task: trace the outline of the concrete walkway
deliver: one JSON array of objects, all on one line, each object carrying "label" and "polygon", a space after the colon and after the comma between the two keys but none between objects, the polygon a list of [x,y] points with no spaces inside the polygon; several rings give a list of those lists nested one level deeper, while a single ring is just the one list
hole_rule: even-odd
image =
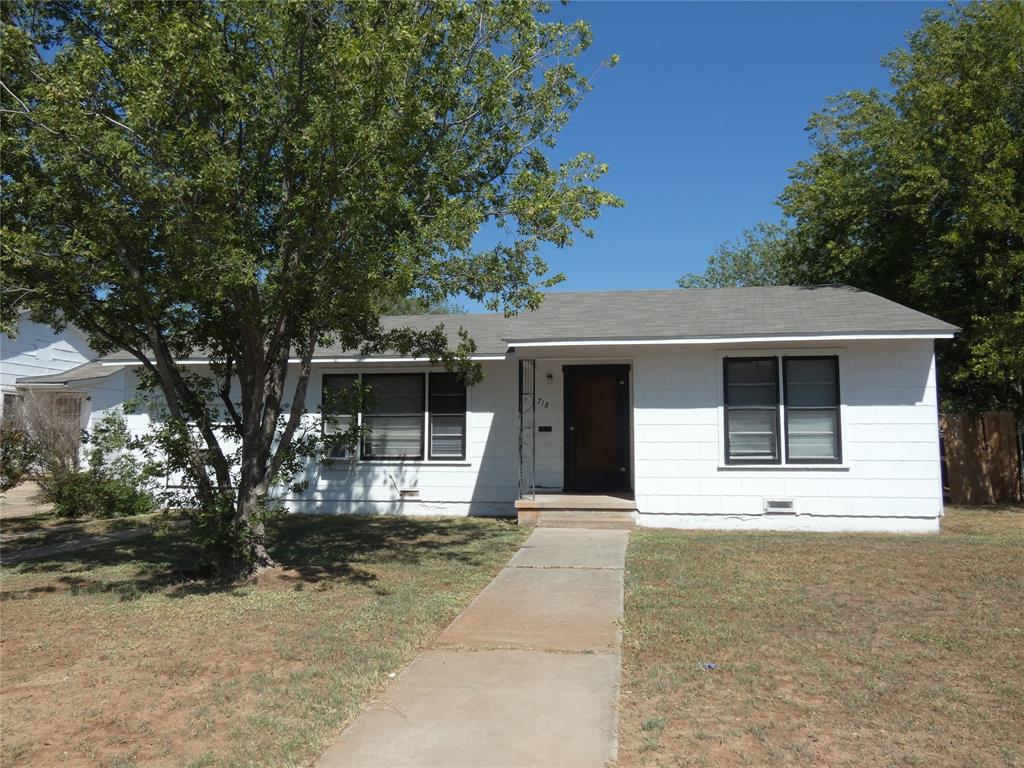
[{"label": "concrete walkway", "polygon": [[36,482],[26,481],[0,494],[0,520],[15,518],[28,517],[52,511],[52,504],[45,504],[38,500],[41,490]]},{"label": "concrete walkway", "polygon": [[515,767],[602,768],[616,758],[623,577],[627,530],[537,529],[509,563],[441,635],[434,646],[411,663],[387,689],[354,720],[317,763],[318,768],[466,768],[510,768]]}]

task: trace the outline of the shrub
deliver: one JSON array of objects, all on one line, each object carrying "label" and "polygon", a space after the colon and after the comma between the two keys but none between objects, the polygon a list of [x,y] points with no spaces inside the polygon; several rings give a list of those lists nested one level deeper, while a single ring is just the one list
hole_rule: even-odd
[{"label": "shrub", "polygon": [[5,491],[14,487],[27,478],[36,459],[32,444],[26,431],[21,426],[10,419],[5,418],[0,421],[0,491]]},{"label": "shrub", "polygon": [[55,514],[60,517],[73,518],[87,517],[94,518],[109,518],[145,514],[156,510],[156,501],[150,493],[132,481],[117,477],[106,477],[89,469],[73,471],[50,477],[44,484],[44,498],[53,504]]},{"label": "shrub", "polygon": [[116,411],[109,413],[96,424],[93,434],[86,437],[85,442],[92,446],[87,455],[89,464],[86,469],[73,468],[51,472],[40,480],[43,498],[54,505],[54,513],[60,517],[77,518],[83,517],[106,518],[136,515],[152,512],[157,508],[157,501],[147,488],[151,479],[149,468],[133,452],[133,442],[122,414]]},{"label": "shrub", "polygon": [[78,401],[49,393],[30,392],[19,396],[10,405],[6,405],[0,424],[0,490],[7,490],[26,480],[37,479],[50,474],[66,472],[76,467],[81,435],[77,413]]}]

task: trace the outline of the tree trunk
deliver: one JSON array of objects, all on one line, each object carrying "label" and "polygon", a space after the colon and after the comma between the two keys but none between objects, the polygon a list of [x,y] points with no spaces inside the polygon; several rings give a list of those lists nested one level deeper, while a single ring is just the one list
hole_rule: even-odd
[{"label": "tree trunk", "polygon": [[267,550],[265,525],[261,515],[265,495],[255,490],[242,494],[240,492],[236,505],[233,521],[234,525],[242,529],[240,537],[240,551],[237,558],[237,562],[228,564],[230,570],[223,575],[230,577],[245,578],[265,569],[275,567],[277,564]]}]

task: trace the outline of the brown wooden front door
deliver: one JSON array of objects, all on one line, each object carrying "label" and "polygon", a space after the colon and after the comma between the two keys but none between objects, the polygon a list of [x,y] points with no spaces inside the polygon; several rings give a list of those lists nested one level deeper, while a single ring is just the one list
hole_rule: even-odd
[{"label": "brown wooden front door", "polygon": [[629,365],[599,365],[577,366],[564,366],[565,458],[564,490],[591,492],[627,491],[630,487],[629,432]]}]

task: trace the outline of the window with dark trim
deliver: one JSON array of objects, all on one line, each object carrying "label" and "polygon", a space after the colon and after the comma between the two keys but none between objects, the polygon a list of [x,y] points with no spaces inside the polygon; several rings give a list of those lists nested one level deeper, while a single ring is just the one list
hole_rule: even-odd
[{"label": "window with dark trim", "polygon": [[[834,464],[842,461],[839,374],[838,356],[785,356],[779,357],[724,358],[724,373],[725,463],[730,464],[750,465],[765,464]],[[785,439],[780,441],[780,425]]]},{"label": "window with dark trim", "polygon": [[424,373],[410,374],[364,374],[362,380],[368,391],[362,419],[367,432],[362,438],[362,457],[369,459],[423,459],[424,406],[425,402]]},{"label": "window with dark trim", "polygon": [[466,423],[466,386],[456,374],[447,372],[431,372],[429,376],[429,459],[465,459]]},{"label": "window with dark trim", "polygon": [[725,461],[729,464],[776,464],[780,463],[778,361],[776,357],[758,357],[754,358],[724,358]]},{"label": "window with dark trim", "polygon": [[[467,387],[456,374],[445,372],[428,373],[325,374],[322,379],[322,431],[327,447],[327,456],[334,459],[399,460],[423,460],[425,452],[429,460],[464,460],[466,456]],[[357,445],[347,445],[345,440],[330,438],[348,433],[355,426],[364,427]]]},{"label": "window with dark trim", "polygon": [[783,358],[783,370],[785,413],[786,453],[787,463],[837,463],[841,461],[838,358],[834,356],[795,356]]}]

